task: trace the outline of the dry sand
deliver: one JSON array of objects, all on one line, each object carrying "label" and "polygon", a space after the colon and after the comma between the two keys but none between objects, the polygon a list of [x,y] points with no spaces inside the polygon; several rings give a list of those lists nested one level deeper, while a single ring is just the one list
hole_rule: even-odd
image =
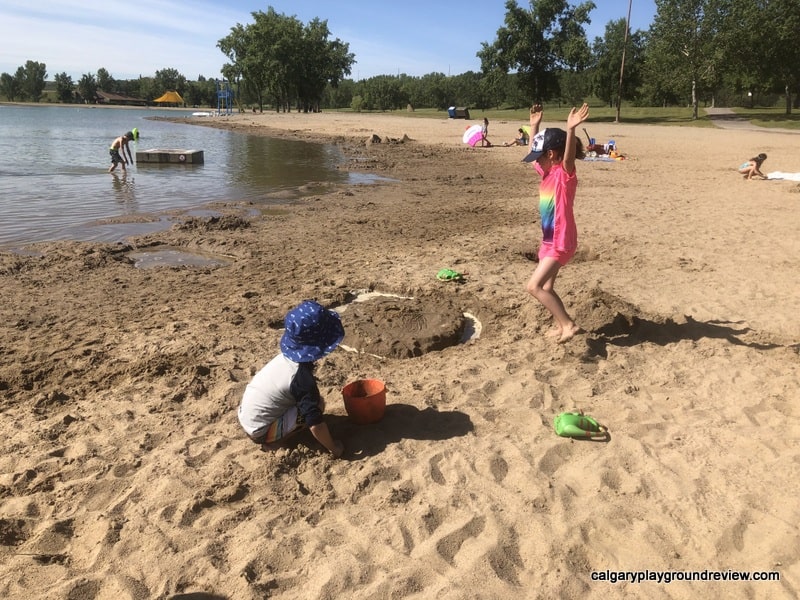
[{"label": "dry sand", "polygon": [[[38,245],[36,256],[0,252],[0,426],[0,597],[69,599],[602,598],[797,598],[800,593],[800,444],[800,318],[800,184],[784,181],[743,181],[734,171],[739,163],[762,150],[770,156],[764,169],[800,172],[799,136],[766,131],[588,124],[598,141],[613,137],[628,161],[580,163],[576,213],[580,238],[578,256],[560,274],[556,287],[585,333],[560,346],[547,336],[548,315],[524,290],[540,235],[535,196],[538,181],[516,148],[469,149],[459,142],[465,121],[326,114],[244,115],[201,122],[242,131],[341,143],[350,169],[388,176],[391,182],[319,189],[306,199],[261,206],[218,205],[225,218],[178,219],[172,230],[118,244],[55,243]],[[249,378],[277,351],[284,311],[305,298],[343,307],[359,289],[413,296],[432,306],[454,306],[479,318],[480,338],[411,358],[384,358],[338,350],[320,362],[319,375],[332,433],[346,443],[345,459],[334,459],[305,434],[275,453],[263,453],[241,433],[234,413]],[[381,423],[359,426],[348,421],[339,392],[345,383],[364,376],[387,382],[389,406]],[[780,573],[780,582],[726,581],[614,583],[593,580],[592,572],[646,571]],[[162,245],[225,257],[226,267],[135,268],[129,252]],[[608,442],[573,441],[554,435],[553,416],[577,407],[610,427]],[[512,139],[519,123],[492,121],[489,134],[496,143]],[[405,339],[418,323],[416,318],[386,325],[384,334]],[[463,284],[438,282],[434,276],[444,266],[468,273]],[[372,135],[411,141],[364,145]]]}]

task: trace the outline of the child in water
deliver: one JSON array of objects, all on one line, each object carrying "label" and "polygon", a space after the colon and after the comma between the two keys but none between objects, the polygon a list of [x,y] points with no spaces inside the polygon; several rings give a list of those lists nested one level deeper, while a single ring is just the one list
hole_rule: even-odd
[{"label": "child in water", "polygon": [[531,151],[522,161],[532,163],[542,178],[539,189],[539,206],[543,236],[539,252],[539,262],[526,287],[527,292],[537,299],[553,316],[556,325],[549,335],[563,343],[582,331],[567,312],[561,299],[554,289],[554,283],[561,267],[567,264],[574,255],[577,248],[577,229],[573,212],[573,206],[577,185],[575,161],[584,157],[583,145],[575,134],[576,127],[586,120],[589,114],[588,105],[584,103],[579,109],[573,107],[568,116],[566,131],[556,128],[547,128],[539,132],[539,127],[543,114],[541,104],[533,105],[530,112],[530,125],[532,138]]},{"label": "child in water", "polygon": [[114,172],[118,164],[122,164],[122,170],[126,172],[126,164],[133,164],[133,159],[129,145],[129,142],[134,138],[134,134],[129,131],[115,139],[112,143],[109,150],[110,158],[112,164],[108,171],[109,173]]}]

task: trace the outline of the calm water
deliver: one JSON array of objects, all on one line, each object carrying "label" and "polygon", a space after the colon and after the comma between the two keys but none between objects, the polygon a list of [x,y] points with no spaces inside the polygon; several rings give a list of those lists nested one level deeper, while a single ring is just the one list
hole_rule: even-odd
[{"label": "calm water", "polygon": [[[154,116],[181,116],[185,114],[155,109],[113,109],[82,107],[32,107],[0,106],[0,247],[19,246],[32,242],[67,239],[117,241],[133,233],[143,233],[168,226],[164,223],[109,225],[97,221],[127,215],[156,214],[173,209],[186,209],[221,200],[249,200],[264,203],[266,196],[282,192],[292,197],[300,187],[316,182],[359,182],[359,176],[335,169],[343,157],[335,146],[252,136],[195,125],[147,120]],[[137,126],[140,131],[140,141],[131,143],[132,154],[153,148],[204,150],[204,165],[130,165],[125,176],[118,165],[115,175],[106,172],[110,164],[108,149],[114,138]]]}]

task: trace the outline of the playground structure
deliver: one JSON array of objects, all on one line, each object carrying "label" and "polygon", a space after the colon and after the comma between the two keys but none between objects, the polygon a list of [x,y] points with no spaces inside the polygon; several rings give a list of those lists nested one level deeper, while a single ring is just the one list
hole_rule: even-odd
[{"label": "playground structure", "polygon": [[233,106],[235,95],[233,90],[229,82],[225,80],[220,81],[216,79],[216,90],[217,102],[216,115],[219,116],[224,114],[230,116],[233,112]]}]

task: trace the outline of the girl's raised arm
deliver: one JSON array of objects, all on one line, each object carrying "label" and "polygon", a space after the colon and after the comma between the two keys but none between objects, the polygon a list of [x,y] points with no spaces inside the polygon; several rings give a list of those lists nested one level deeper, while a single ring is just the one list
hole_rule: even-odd
[{"label": "girl's raised arm", "polygon": [[573,106],[567,118],[566,141],[563,163],[564,170],[568,173],[572,173],[575,171],[576,139],[575,131],[578,125],[585,121],[588,117],[589,113],[589,109],[588,104],[584,103],[578,110]]}]

